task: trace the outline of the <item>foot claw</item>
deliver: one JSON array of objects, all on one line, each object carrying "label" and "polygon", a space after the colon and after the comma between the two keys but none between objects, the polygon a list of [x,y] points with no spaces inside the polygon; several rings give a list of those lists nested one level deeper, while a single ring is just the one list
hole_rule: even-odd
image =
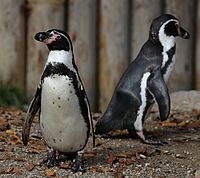
[{"label": "foot claw", "polygon": [[141,140],[146,144],[156,145],[159,146],[163,146],[169,143],[167,143],[167,142],[159,140],[155,140],[147,139],[145,140]]},{"label": "foot claw", "polygon": [[152,139],[150,138],[151,139],[146,139],[146,137],[144,135],[143,131],[139,131],[137,132],[136,133],[139,138],[140,138],[143,143],[148,144],[160,146],[162,146],[169,143],[167,143],[167,142],[159,140]]},{"label": "foot claw", "polygon": [[56,151],[53,149],[49,147],[48,149],[47,158],[47,167],[49,168],[52,167],[60,165],[59,164],[56,158]]},{"label": "foot claw", "polygon": [[54,160],[50,159],[52,160],[47,160],[47,167],[50,168],[52,167],[59,166],[59,164],[57,160]]},{"label": "foot claw", "polygon": [[86,170],[83,165],[84,165],[85,161],[83,158],[84,157],[77,156],[73,161],[72,165],[72,169],[71,167],[73,173],[80,172],[84,173],[85,171],[86,173]]}]

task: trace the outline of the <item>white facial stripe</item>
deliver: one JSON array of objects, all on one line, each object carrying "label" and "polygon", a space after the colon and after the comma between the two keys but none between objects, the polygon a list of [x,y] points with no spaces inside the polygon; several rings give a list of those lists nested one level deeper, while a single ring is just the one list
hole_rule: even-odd
[{"label": "white facial stripe", "polygon": [[174,48],[175,42],[175,37],[173,36],[168,36],[166,35],[164,29],[165,31],[165,26],[169,23],[173,21],[177,23],[179,23],[178,20],[173,19],[169,19],[171,20],[166,21],[161,27],[159,31],[159,42],[160,40],[162,47],[163,45],[163,53],[162,51],[163,59],[162,66],[163,68],[168,60],[168,56],[167,51],[171,49],[173,46]]},{"label": "white facial stripe", "polygon": [[68,38],[63,34],[57,31],[54,31],[57,33],[62,36],[68,40]]},{"label": "white facial stripe", "polygon": [[173,21],[177,23],[178,23],[178,21],[173,19],[172,19],[170,20],[169,20],[162,25],[159,31],[159,39],[162,45],[165,49],[167,51],[172,48],[175,44],[175,37],[173,36],[168,36],[166,35],[164,29],[165,31],[165,26],[169,23]]},{"label": "white facial stripe", "polygon": [[146,93],[147,85],[147,81],[150,75],[150,72],[146,72],[148,73],[144,73],[142,77],[141,82],[140,88],[141,88],[140,94],[141,98],[141,104],[137,113],[137,117],[135,122],[134,124],[135,128],[137,131],[141,131],[143,130],[142,121],[143,116],[146,105]]},{"label": "white facial stripe", "polygon": [[160,31],[162,27],[163,29],[168,23],[173,22],[177,22],[175,23],[179,24],[179,21],[175,19],[171,19],[162,24],[162,26],[160,27]]}]

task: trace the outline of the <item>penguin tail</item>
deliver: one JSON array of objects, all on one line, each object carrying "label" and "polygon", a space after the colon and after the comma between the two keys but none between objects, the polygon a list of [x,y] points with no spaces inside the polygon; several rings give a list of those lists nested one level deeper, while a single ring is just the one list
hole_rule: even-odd
[{"label": "penguin tail", "polygon": [[95,128],[95,134],[99,134],[101,135],[106,133],[112,130],[113,130],[112,124],[111,123],[112,121],[108,118],[104,116],[102,116],[97,122]]}]

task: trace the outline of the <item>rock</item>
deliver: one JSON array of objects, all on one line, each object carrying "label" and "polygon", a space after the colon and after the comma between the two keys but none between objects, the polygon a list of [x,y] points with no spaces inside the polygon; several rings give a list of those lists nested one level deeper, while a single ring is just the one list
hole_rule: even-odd
[{"label": "rock", "polygon": [[182,159],[186,157],[185,156],[180,154],[176,154],[175,157],[178,158]]},{"label": "rock", "polygon": [[181,91],[173,93],[169,96],[171,96],[171,104],[172,102],[171,110],[177,112],[177,110],[180,114],[184,113],[183,114],[187,113],[188,114],[195,114],[196,111],[196,114],[200,114],[200,91],[190,90],[192,91]]},{"label": "rock", "polygon": [[200,178],[200,170],[196,170],[195,174],[195,178]]},{"label": "rock", "polygon": [[147,157],[145,155],[141,154],[139,155],[141,159],[145,159]]},{"label": "rock", "polygon": [[[200,91],[190,90],[192,91],[180,91],[170,94],[171,100],[171,108],[170,115],[174,118],[178,119],[183,117],[195,117],[200,116]],[[155,119],[159,117],[159,115],[158,108],[156,104],[154,104],[153,109],[152,107],[150,118]]]},{"label": "rock", "polygon": [[9,123],[8,125],[7,119],[6,119],[2,117],[0,117],[0,131],[3,131],[9,129]]}]

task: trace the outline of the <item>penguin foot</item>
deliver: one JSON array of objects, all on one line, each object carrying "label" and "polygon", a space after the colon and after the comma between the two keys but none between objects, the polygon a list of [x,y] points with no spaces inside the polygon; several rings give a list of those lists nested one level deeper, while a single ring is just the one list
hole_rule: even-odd
[{"label": "penguin foot", "polygon": [[47,167],[49,168],[57,166],[59,166],[59,162],[55,159],[48,159],[47,162]]},{"label": "penguin foot", "polygon": [[77,155],[75,159],[74,159],[72,164],[72,168],[71,168],[73,173],[80,172],[84,173],[85,171],[86,173],[86,168],[85,170],[84,165],[86,161],[82,156],[78,155]]},{"label": "penguin foot", "polygon": [[143,131],[138,131],[140,132],[136,132],[137,136],[140,138],[143,143],[148,144],[162,146],[168,144],[167,142],[159,140],[152,139],[150,138],[151,139],[146,139],[144,135]]},{"label": "penguin foot", "polygon": [[163,146],[169,143],[166,142],[161,140],[159,140],[146,139],[141,141],[143,141],[143,143],[148,144],[160,146]]},{"label": "penguin foot", "polygon": [[129,136],[132,138],[140,138],[134,129],[128,129]]},{"label": "penguin foot", "polygon": [[49,168],[52,167],[60,165],[59,164],[56,158],[56,151],[54,149],[50,148],[48,148],[47,159],[47,167]]}]

